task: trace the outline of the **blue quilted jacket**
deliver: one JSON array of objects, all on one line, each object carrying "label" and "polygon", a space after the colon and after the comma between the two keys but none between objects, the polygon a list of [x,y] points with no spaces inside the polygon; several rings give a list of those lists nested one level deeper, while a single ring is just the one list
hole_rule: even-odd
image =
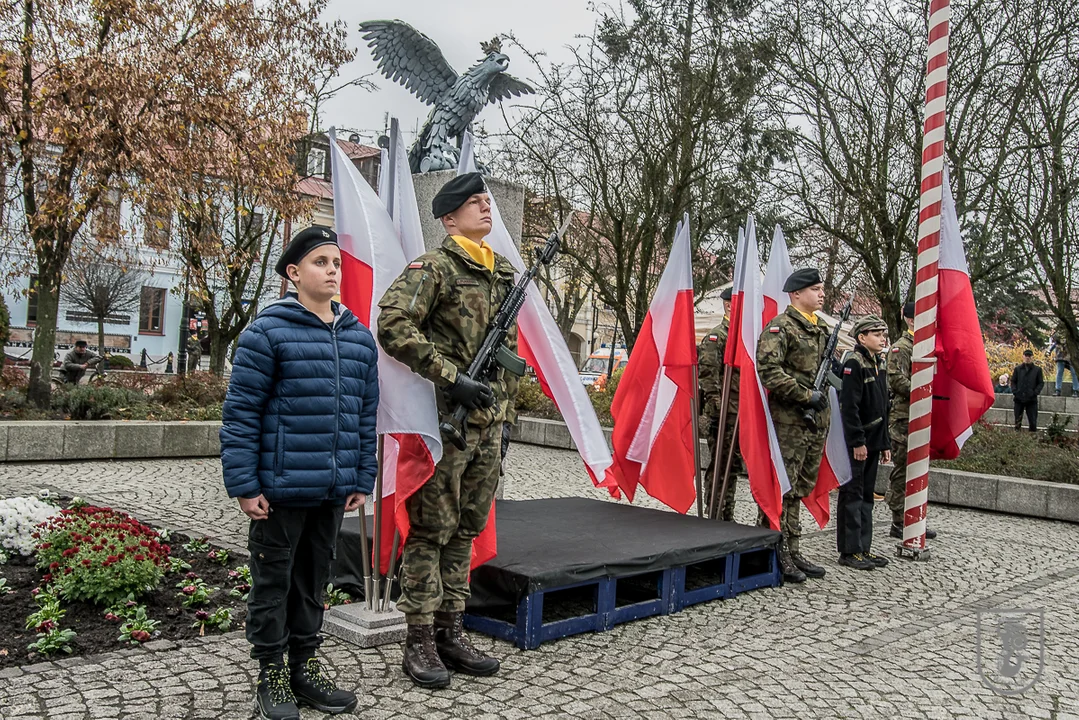
[{"label": "blue quilted jacket", "polygon": [[271,504],[316,505],[325,500],[343,504],[348,493],[372,491],[376,474],[376,413],[378,404],[377,351],[372,335],[348,309],[334,303],[336,316],[332,326],[302,306],[292,293],[264,309],[240,336],[223,412],[223,423],[220,433],[224,482],[229,496],[253,498],[262,493]]}]

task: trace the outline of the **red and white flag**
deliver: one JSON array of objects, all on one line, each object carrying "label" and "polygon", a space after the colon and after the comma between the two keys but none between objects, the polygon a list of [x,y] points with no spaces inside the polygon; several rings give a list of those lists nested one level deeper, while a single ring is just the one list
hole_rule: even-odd
[{"label": "red and white flag", "polygon": [[767,266],[763,283],[764,305],[763,323],[766,325],[779,314],[785,311],[789,303],[789,294],[782,291],[787,278],[794,272],[783,233],[778,224],[775,229]]},{"label": "red and white flag", "polygon": [[[341,300],[377,338],[378,300],[411,260],[424,251],[415,197],[403,142],[398,143],[393,217],[336,142],[335,132],[331,129],[330,138],[335,223],[342,255]],[[378,433],[384,436],[383,473],[383,531],[380,565],[386,565],[389,557],[393,526],[391,512],[396,515],[403,539],[407,534],[407,515],[403,501],[431,477],[442,453],[434,385],[388,355],[379,347],[378,361],[380,396],[377,423]]]},{"label": "red and white flag", "polygon": [[[556,405],[580,454],[593,483],[598,485],[613,461],[603,430],[584,386],[580,381],[577,366],[539,289],[532,283],[518,318],[518,352],[534,370],[544,392]],[[509,260],[520,274],[528,269],[500,215],[494,195],[489,192],[492,208],[492,230],[485,240],[499,254]],[[471,133],[466,133],[463,141],[458,174],[475,170]]]},{"label": "red and white flag", "polygon": [[669,258],[612,402],[614,462],[607,472],[607,482],[618,486],[632,502],[638,483],[652,497],[681,513],[688,512],[695,499],[696,456],[693,416],[694,374],[697,358],[694,324],[694,304],[689,219],[687,215],[677,229]]},{"label": "red and white flag", "polygon": [[[783,462],[765,391],[757,372],[756,361],[757,346],[763,327],[764,304],[754,220],[750,215],[736,254],[736,275],[731,299],[740,298],[741,315],[738,334],[728,334],[728,348],[735,344],[734,364],[740,369],[739,408],[739,444],[748,475],[751,494],[773,528],[779,528],[783,494],[791,488]],[[735,327],[733,314],[731,328]]]},{"label": "red and white flag", "polygon": [[931,419],[930,454],[931,459],[951,459],[957,457],[964,442],[970,437],[974,423],[994,404],[993,384],[987,361],[980,324],[976,309],[946,162],[942,174],[941,224],[938,269],[938,293],[935,354],[937,361],[933,384],[933,403]]},{"label": "red and white flag", "polygon": [[[830,419],[830,426],[816,484],[810,495],[803,499],[803,503],[822,530],[826,526],[830,518],[830,493],[853,478],[844,434],[838,396],[834,388],[829,387]],[[866,478],[867,483],[876,479]]]}]

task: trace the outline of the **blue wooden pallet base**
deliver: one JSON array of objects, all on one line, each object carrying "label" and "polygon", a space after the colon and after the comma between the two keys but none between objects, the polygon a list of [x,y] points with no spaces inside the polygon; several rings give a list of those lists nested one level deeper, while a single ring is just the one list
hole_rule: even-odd
[{"label": "blue wooden pallet base", "polygon": [[[466,612],[464,620],[466,627],[512,642],[522,649],[534,649],[544,642],[586,632],[606,631],[621,623],[643,618],[674,613],[694,604],[733,597],[739,593],[758,588],[779,586],[781,581],[775,549],[768,547],[736,553],[711,561],[713,567],[722,566],[720,581],[686,590],[687,572],[695,569],[684,566],[633,576],[607,577],[566,586],[537,590],[528,594],[518,602],[515,623]],[[582,588],[593,588],[592,612],[574,617],[543,623],[544,598],[549,594]],[[642,577],[646,583],[654,582],[656,597],[618,606],[618,581],[636,580],[639,587]]]}]

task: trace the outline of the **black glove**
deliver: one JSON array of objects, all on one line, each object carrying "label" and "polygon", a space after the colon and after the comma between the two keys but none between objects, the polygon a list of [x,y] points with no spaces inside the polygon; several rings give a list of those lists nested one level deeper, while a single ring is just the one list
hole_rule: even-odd
[{"label": "black glove", "polygon": [[492,407],[495,401],[494,395],[489,386],[473,379],[465,373],[459,372],[455,381],[448,391],[450,396],[454,401],[470,410]]},{"label": "black glove", "polygon": [[828,406],[827,396],[823,392],[816,390],[812,390],[809,402],[809,406],[819,412],[825,410]]}]

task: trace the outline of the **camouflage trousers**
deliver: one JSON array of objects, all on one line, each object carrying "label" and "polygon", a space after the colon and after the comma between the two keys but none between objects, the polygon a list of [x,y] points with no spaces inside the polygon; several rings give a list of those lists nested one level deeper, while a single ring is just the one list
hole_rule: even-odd
[{"label": "camouflage trousers", "polygon": [[[745,475],[744,464],[740,450],[737,446],[737,439],[734,433],[735,415],[728,414],[724,436],[724,456],[733,447],[735,452],[725,494],[722,500],[720,519],[730,522],[733,518],[738,475]],[[726,457],[720,466],[718,477],[715,476],[716,464],[715,449],[718,432],[719,417],[701,416],[699,425],[702,433],[707,441],[708,453],[708,463],[703,482],[705,490],[704,496],[706,500],[710,497],[708,490],[716,477],[716,493],[720,492],[722,485],[722,477],[725,467]]]},{"label": "camouflage trousers", "polygon": [[462,612],[470,594],[468,582],[473,541],[485,528],[498,481],[502,424],[496,423],[482,429],[470,425],[465,435],[466,449],[461,451],[443,435],[443,456],[431,478],[406,501],[410,524],[409,534],[404,544],[401,565],[401,593],[396,607],[405,614],[407,624],[432,624],[434,611]]},{"label": "camouflage trousers", "polygon": [[[827,423],[815,432],[811,431],[803,424],[792,424],[775,422],[775,429],[784,464],[791,486],[791,490],[784,494],[779,529],[792,552],[798,552],[801,534],[800,513],[803,498],[808,496],[815,488],[828,431]],[[767,526],[767,519],[758,511],[758,524]]]},{"label": "camouflage trousers", "polygon": [[906,418],[890,423],[889,432],[891,442],[893,467],[889,477],[889,486],[886,496],[886,501],[891,511],[893,524],[903,525],[904,520],[906,485],[907,445],[908,422]]}]

